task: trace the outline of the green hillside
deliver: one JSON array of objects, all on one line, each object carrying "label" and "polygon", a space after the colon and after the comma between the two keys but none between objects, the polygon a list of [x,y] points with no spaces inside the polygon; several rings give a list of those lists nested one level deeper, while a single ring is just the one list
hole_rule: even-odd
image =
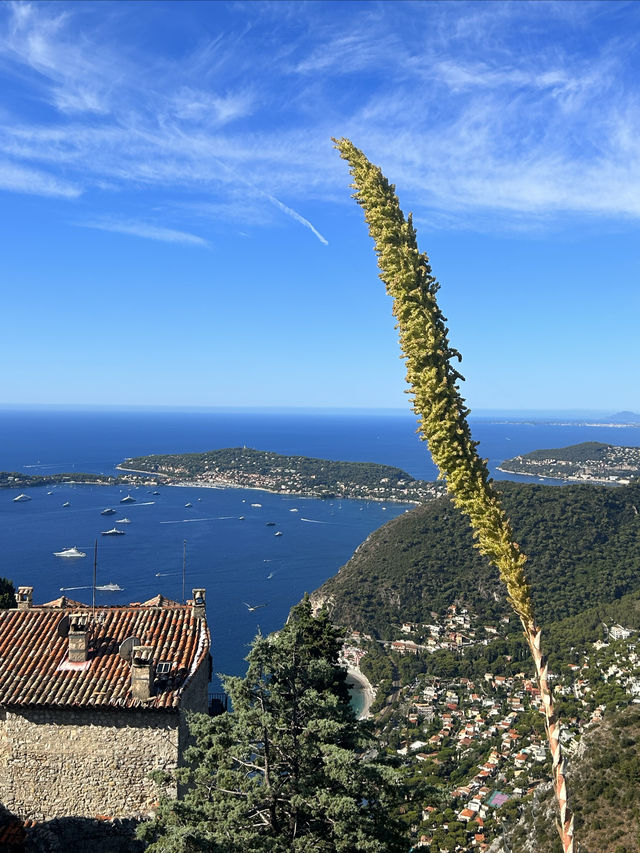
[{"label": "green hillside", "polygon": [[[497,572],[474,548],[468,523],[446,498],[441,498],[398,517],[373,533],[344,567],[313,594],[314,602],[327,601],[335,622],[384,637],[392,636],[392,627],[402,621],[429,622],[431,611],[443,612],[453,601],[471,607],[481,618],[493,620],[510,611]],[[592,485],[557,487],[502,482],[499,486],[516,538],[529,558],[527,567],[539,621],[544,625],[618,599],[640,587],[640,519],[636,507],[640,507],[640,482],[615,489]]]}]

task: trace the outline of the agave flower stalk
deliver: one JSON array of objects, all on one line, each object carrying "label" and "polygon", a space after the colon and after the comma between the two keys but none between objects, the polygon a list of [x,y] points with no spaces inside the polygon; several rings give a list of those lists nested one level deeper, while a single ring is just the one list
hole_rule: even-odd
[{"label": "agave flower stalk", "polygon": [[525,637],[533,657],[552,759],[554,788],[559,810],[558,829],[564,853],[573,853],[573,817],[568,806],[564,763],[559,738],[560,730],[548,681],[547,664],[541,649],[541,631],[536,621],[529,586],[524,568],[527,559],[514,539],[510,523],[502,508],[498,494],[491,483],[486,461],[480,458],[468,424],[469,411],[459,391],[458,382],[463,379],[452,363],[461,360],[460,353],[449,345],[446,321],[435,299],[439,286],[432,273],[427,255],[419,251],[411,215],[405,218],[395,192],[378,167],[374,166],[347,138],[333,141],[342,158],[348,162],[353,180],[354,198],[362,206],[378,258],[380,276],[392,298],[414,411],[419,417],[421,438],[427,441],[430,451],[455,505],[469,517],[477,547],[497,568],[506,587],[508,600],[520,619]]}]

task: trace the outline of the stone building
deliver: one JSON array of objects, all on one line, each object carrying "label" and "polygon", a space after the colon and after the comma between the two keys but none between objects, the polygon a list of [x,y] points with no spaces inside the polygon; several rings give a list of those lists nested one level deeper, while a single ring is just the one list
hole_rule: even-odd
[{"label": "stone building", "polygon": [[40,821],[60,817],[88,817],[141,818],[151,813],[159,791],[148,775],[153,770],[170,770],[179,765],[188,739],[185,711],[206,712],[211,665],[209,632],[205,616],[205,590],[193,590],[193,600],[183,605],[159,596],[139,604],[95,608],[64,598],[34,606],[32,587],[20,587],[16,596],[18,609],[0,611],[0,804],[23,819]]}]

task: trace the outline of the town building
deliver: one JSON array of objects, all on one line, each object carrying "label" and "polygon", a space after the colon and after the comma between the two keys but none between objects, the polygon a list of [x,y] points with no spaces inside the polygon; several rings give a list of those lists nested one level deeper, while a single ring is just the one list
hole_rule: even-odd
[{"label": "town building", "polygon": [[0,611],[0,804],[22,819],[40,821],[60,817],[88,817],[141,818],[152,812],[159,791],[148,775],[153,770],[171,771],[180,764],[188,740],[186,711],[208,712],[208,685],[211,673],[210,638],[205,615],[205,589],[193,589],[193,599],[183,605],[159,595],[143,603],[95,608],[63,597],[41,605],[34,605],[32,587],[19,587],[16,609]]}]

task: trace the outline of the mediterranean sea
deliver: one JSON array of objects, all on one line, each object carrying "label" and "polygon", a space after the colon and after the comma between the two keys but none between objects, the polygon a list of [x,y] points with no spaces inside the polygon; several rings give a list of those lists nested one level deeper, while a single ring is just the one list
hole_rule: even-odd
[{"label": "mediterranean sea", "polygon": [[[267,633],[282,626],[292,605],[335,573],[372,531],[410,507],[401,504],[300,498],[244,489],[209,489],[159,486],[155,496],[148,487],[129,490],[136,503],[119,504],[128,491],[119,487],[66,485],[28,489],[30,502],[13,503],[18,490],[0,490],[0,573],[18,585],[33,585],[36,604],[65,594],[81,602],[91,602],[94,541],[98,542],[98,584],[118,583],[122,592],[97,592],[97,604],[121,604],[148,599],[158,593],[182,601],[183,546],[186,550],[186,597],[193,587],[206,587],[208,618],[213,640],[214,671],[242,675],[249,645],[258,630]],[[376,462],[398,466],[418,478],[435,479],[436,474],[425,445],[416,435],[416,419],[409,413],[343,413],[199,410],[185,411],[0,409],[0,470],[39,474],[74,472],[113,473],[124,457],[154,453],[180,453],[238,446],[337,460]],[[495,469],[504,459],[539,448],[557,447],[592,440],[622,445],[640,445],[639,427],[588,426],[584,423],[497,417],[471,418],[472,431],[496,479],[507,478]],[[60,559],[52,553],[75,545],[88,556],[83,559]],[[125,516],[131,523],[116,525],[127,532],[124,536],[102,538],[101,533]],[[99,513],[109,506],[117,511],[109,517]],[[532,478],[508,477],[530,482]]]}]

